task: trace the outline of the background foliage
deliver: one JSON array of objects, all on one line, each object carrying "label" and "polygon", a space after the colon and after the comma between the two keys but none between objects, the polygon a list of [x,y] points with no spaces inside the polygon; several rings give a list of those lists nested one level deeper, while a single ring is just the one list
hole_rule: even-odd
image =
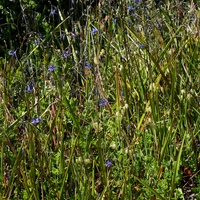
[{"label": "background foliage", "polygon": [[200,14],[198,2],[192,1],[143,1],[139,0],[113,1],[30,1],[0,1],[0,100],[0,120],[2,125],[0,129],[1,155],[0,194],[2,198],[9,199],[151,199],[187,199],[192,198],[200,199],[199,186],[200,179],[199,134],[200,119],[199,100],[199,69],[200,65],[199,52],[200,48],[199,31],[199,18]]}]

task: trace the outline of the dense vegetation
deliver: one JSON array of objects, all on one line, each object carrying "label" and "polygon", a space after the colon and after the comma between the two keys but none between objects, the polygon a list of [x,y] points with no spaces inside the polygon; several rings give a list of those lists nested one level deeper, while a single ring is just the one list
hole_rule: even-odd
[{"label": "dense vegetation", "polygon": [[120,0],[116,1],[79,1],[12,0],[0,2],[0,123],[0,148],[1,152],[0,199],[103,199],[200,199],[200,133],[200,101],[199,97],[200,77],[200,55],[199,22],[200,14],[198,2],[173,0],[165,1]]}]

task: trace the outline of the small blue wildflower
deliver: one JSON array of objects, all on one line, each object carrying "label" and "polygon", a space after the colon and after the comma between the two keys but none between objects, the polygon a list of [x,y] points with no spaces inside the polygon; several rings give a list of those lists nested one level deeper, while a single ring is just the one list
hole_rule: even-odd
[{"label": "small blue wildflower", "polygon": [[100,99],[99,106],[102,106],[108,104],[108,102],[106,100],[102,99],[101,101]]},{"label": "small blue wildflower", "polygon": [[72,0],[72,4],[74,4],[74,0]]},{"label": "small blue wildflower", "polygon": [[62,56],[66,58],[69,54],[67,53],[69,52],[65,51],[62,53]]},{"label": "small blue wildflower", "polygon": [[31,124],[35,125],[39,123],[41,121],[41,117],[38,117],[34,118],[31,122]]},{"label": "small blue wildflower", "polygon": [[11,56],[16,55],[16,51],[10,51],[8,54]]},{"label": "small blue wildflower", "polygon": [[131,128],[130,124],[129,126],[128,124],[127,129],[130,130]]},{"label": "small blue wildflower", "polygon": [[28,87],[25,91],[25,92],[29,93],[33,92],[33,90],[30,86],[29,84]]},{"label": "small blue wildflower", "polygon": [[144,49],[145,48],[145,44],[141,44],[137,47],[140,49]]},{"label": "small blue wildflower", "polygon": [[105,164],[106,167],[111,167],[113,165],[111,161],[107,160]]},{"label": "small blue wildflower", "polygon": [[41,42],[40,40],[36,40],[35,42],[39,47]]},{"label": "small blue wildflower", "polygon": [[113,19],[112,22],[115,23],[118,21],[115,19]]},{"label": "small blue wildflower", "polygon": [[30,65],[30,59],[27,59],[27,65]]},{"label": "small blue wildflower", "polygon": [[129,6],[128,7],[127,11],[130,12],[135,10],[133,7]]},{"label": "small blue wildflower", "polygon": [[102,10],[103,14],[107,14],[105,10]]},{"label": "small blue wildflower", "polygon": [[23,154],[25,150],[23,146],[22,148],[22,152]]},{"label": "small blue wildflower", "polygon": [[50,12],[50,16],[52,16],[56,14],[57,10],[57,8],[55,9]]},{"label": "small blue wildflower", "polygon": [[135,0],[135,3],[139,3],[141,1],[139,0]]},{"label": "small blue wildflower", "polygon": [[56,69],[54,65],[51,65],[48,69],[48,71],[52,72],[53,71]]},{"label": "small blue wildflower", "polygon": [[91,64],[87,64],[86,66],[85,64],[85,68],[90,69],[92,68],[92,65]]},{"label": "small blue wildflower", "polygon": [[92,28],[91,33],[93,35],[97,33],[99,31],[95,28]]}]

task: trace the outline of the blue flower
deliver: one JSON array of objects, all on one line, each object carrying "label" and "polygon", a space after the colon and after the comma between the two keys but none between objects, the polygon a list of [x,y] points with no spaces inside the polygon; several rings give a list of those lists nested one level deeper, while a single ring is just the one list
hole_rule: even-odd
[{"label": "blue flower", "polygon": [[107,160],[105,164],[106,167],[111,167],[113,165],[111,161]]},{"label": "blue flower", "polygon": [[54,65],[51,65],[48,69],[48,71],[52,72],[53,71],[56,69]]},{"label": "blue flower", "polygon": [[62,56],[66,58],[69,54],[67,53],[69,52],[64,51],[62,54]]},{"label": "blue flower", "polygon": [[99,31],[95,28],[92,28],[91,33],[93,35],[97,33]]},{"label": "blue flower", "polygon": [[90,69],[92,68],[92,65],[91,64],[87,64],[86,66],[85,64],[85,68]]},{"label": "blue flower", "polygon": [[99,101],[99,106],[102,106],[107,104],[109,103],[105,100],[103,99]]},{"label": "blue flower", "polygon": [[31,60],[27,59],[27,65],[30,65],[30,61]]},{"label": "blue flower", "polygon": [[140,49],[144,49],[145,48],[145,44],[141,44],[137,47]]},{"label": "blue flower", "polygon": [[39,47],[41,42],[38,38],[38,40],[35,40],[35,42]]},{"label": "blue flower", "polygon": [[30,86],[29,84],[28,87],[25,91],[25,92],[29,93],[33,92],[33,90]]},{"label": "blue flower", "polygon": [[133,7],[129,6],[128,7],[127,11],[130,12],[135,10]]},{"label": "blue flower", "polygon": [[103,14],[107,14],[105,10],[102,10]]},{"label": "blue flower", "polygon": [[139,3],[141,1],[139,0],[135,0],[135,3]]},{"label": "blue flower", "polygon": [[115,19],[112,20],[113,23],[116,23],[117,21],[116,17]]},{"label": "blue flower", "polygon": [[33,125],[37,124],[41,121],[41,117],[36,117],[31,121],[31,125],[32,123]]},{"label": "blue flower", "polygon": [[55,9],[50,12],[50,16],[52,16],[56,14],[57,10],[57,8]]},{"label": "blue flower", "polygon": [[11,56],[16,55],[16,51],[10,51],[8,54]]}]

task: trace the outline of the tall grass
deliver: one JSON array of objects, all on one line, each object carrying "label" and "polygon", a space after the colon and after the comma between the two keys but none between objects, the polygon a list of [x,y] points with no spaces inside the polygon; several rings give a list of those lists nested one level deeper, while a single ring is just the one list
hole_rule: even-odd
[{"label": "tall grass", "polygon": [[[195,195],[199,198],[199,172],[200,168],[199,155],[199,128],[200,124],[199,97],[199,50],[200,46],[199,33],[199,12],[193,3],[186,3],[182,6],[176,1],[170,1],[156,5],[151,1],[126,1],[115,3],[103,1],[97,5],[85,4],[80,2],[72,3],[73,10],[67,16],[63,7],[58,3],[54,14],[52,10],[48,17],[41,14],[38,18],[45,17],[37,23],[42,22],[45,34],[41,38],[39,32],[35,31],[26,22],[26,48],[12,46],[1,60],[0,95],[1,101],[0,112],[2,126],[0,130],[1,154],[1,180],[0,193],[2,198],[9,199],[142,199],[184,199],[185,192],[183,182],[186,168],[190,169],[189,179],[193,181],[193,188]],[[24,7],[23,17],[27,17],[26,7]],[[81,13],[80,19],[75,18]]]}]

